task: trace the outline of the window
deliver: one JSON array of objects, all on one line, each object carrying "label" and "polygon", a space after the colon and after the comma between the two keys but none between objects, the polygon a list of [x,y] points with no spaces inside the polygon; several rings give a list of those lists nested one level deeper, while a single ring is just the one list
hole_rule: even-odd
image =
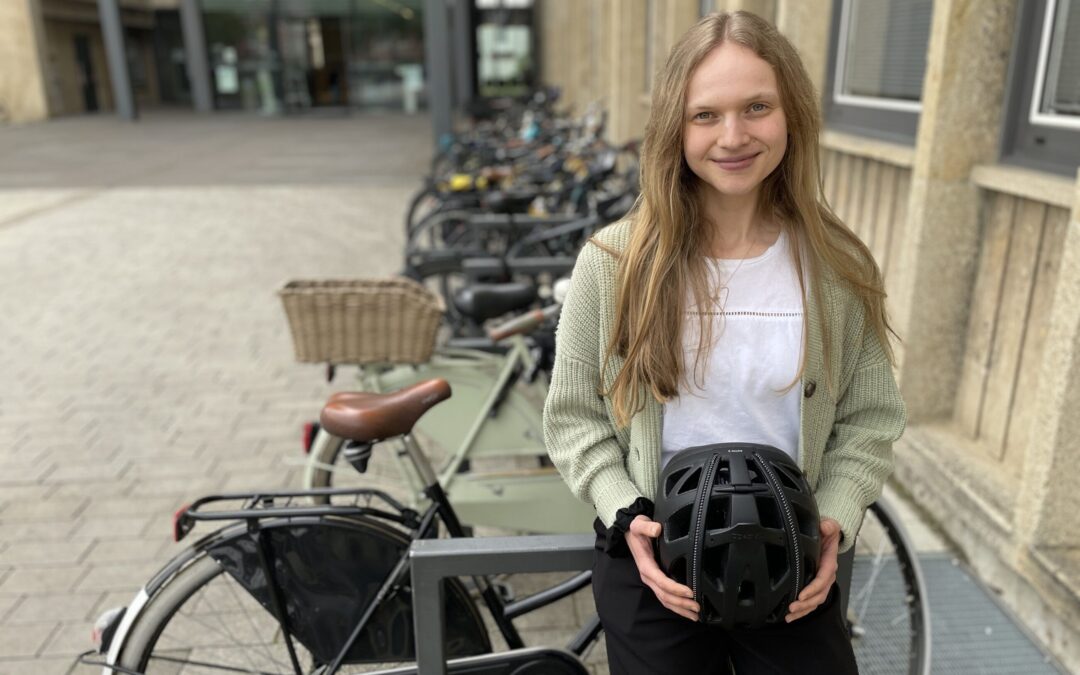
[{"label": "window", "polygon": [[1075,177],[1080,160],[1080,0],[1036,0],[1020,4],[1006,93],[1002,157],[1004,162]]},{"label": "window", "polygon": [[833,128],[910,144],[914,142],[921,105],[921,96],[932,17],[932,0],[834,0],[827,83],[822,97],[827,124]]}]

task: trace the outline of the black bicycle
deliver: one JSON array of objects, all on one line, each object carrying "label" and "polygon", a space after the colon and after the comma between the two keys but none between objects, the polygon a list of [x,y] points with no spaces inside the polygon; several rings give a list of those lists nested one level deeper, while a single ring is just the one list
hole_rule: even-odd
[{"label": "black bicycle", "polygon": [[[408,552],[411,540],[438,536],[440,525],[451,538],[466,535],[425,454],[409,432],[425,411],[450,395],[446,380],[429,380],[392,394],[353,394],[330,399],[320,421],[331,433],[350,440],[344,451],[352,466],[364,472],[376,440],[399,437],[405,454],[423,478],[430,504],[422,513],[405,506],[386,493],[375,489],[324,489],[216,495],[204,497],[176,512],[174,538],[183,539],[199,521],[230,523],[204,537],[172,561],[148,583],[127,608],[105,614],[99,622],[103,663],[84,655],[83,662],[103,665],[106,673],[287,673],[298,674],[365,673],[410,664],[415,658]],[[485,605],[505,643],[514,651],[526,647],[513,619],[566,597],[589,585],[591,572],[584,572],[540,593],[509,603],[491,578],[471,578],[472,594],[463,580],[451,579],[445,584],[446,652],[450,658],[479,657],[452,663],[451,672],[505,673],[506,662],[551,665],[552,673],[587,673],[578,659],[596,642],[601,626],[593,616],[564,650],[523,650],[499,660],[480,656],[492,653],[492,642],[477,604]]]}]

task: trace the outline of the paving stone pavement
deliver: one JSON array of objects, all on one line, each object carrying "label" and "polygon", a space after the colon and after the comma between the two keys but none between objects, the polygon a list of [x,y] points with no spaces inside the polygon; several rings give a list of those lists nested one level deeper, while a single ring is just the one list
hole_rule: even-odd
[{"label": "paving stone pavement", "polygon": [[[329,393],[349,382],[324,383],[320,367],[294,363],[287,326],[275,292],[288,279],[393,274],[401,258],[403,212],[431,156],[430,120],[395,116],[272,120],[246,116],[157,113],[129,125],[109,117],[88,117],[0,129],[0,391],[0,674],[90,672],[71,668],[73,655],[89,647],[91,620],[107,607],[126,604],[142,583],[179,549],[170,539],[171,513],[187,499],[216,490],[300,486],[299,429]],[[556,629],[581,612],[575,608],[536,618],[536,630]]]}]

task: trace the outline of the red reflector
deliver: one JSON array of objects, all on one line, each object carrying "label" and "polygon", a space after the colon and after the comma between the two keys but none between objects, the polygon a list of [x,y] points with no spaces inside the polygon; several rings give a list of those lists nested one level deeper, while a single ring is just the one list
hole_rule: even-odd
[{"label": "red reflector", "polygon": [[172,522],[172,533],[174,542],[179,542],[189,533],[192,528],[194,523],[190,519],[185,517],[190,504],[186,504],[174,512]]},{"label": "red reflector", "polygon": [[303,425],[303,430],[302,441],[304,454],[310,454],[313,443],[319,427],[318,423],[314,422],[308,422]]}]

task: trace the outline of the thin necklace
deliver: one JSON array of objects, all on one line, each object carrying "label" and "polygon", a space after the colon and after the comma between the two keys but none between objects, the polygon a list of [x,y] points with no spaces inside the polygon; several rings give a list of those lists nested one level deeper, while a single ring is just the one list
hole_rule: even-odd
[{"label": "thin necklace", "polygon": [[735,268],[727,278],[720,286],[716,297],[712,300],[719,305],[719,313],[723,314],[725,310],[730,291],[730,284],[732,280],[741,267],[755,242],[752,238],[750,242]]}]

